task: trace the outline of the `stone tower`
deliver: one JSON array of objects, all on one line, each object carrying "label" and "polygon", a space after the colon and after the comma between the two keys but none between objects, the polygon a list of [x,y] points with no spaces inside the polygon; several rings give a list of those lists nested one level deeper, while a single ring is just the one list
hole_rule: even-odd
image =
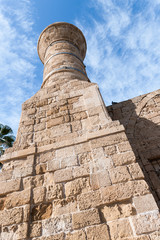
[{"label": "stone tower", "polygon": [[86,51],[86,41],[81,31],[76,27],[67,23],[56,23],[47,27],[40,36],[38,43],[38,54],[44,65],[44,71],[42,87],[35,95],[24,103],[16,141],[13,148],[7,150],[0,160],[3,164],[3,170],[0,174],[0,240],[121,240],[156,240],[160,239],[159,233],[160,223],[158,208],[141,168],[124,127],[119,120],[112,119],[115,112],[110,108],[106,109],[97,85],[90,82],[87,76],[83,62]]}]

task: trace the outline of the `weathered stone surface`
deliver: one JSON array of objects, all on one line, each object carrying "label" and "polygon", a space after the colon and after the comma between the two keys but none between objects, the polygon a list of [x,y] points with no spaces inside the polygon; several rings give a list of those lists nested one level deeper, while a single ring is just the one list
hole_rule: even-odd
[{"label": "weathered stone surface", "polygon": [[87,238],[87,240],[110,240],[110,238],[107,226],[106,224],[100,224],[102,225],[98,225],[86,228]]},{"label": "weathered stone surface", "polygon": [[35,170],[37,175],[40,174],[42,174],[46,172],[47,165],[45,164],[38,164],[40,165],[36,165]]},{"label": "weathered stone surface", "polygon": [[78,178],[80,179],[76,179],[72,181],[66,183],[65,186],[65,193],[66,197],[76,196],[77,195],[90,189],[89,179],[87,178]]},{"label": "weathered stone surface", "polygon": [[114,168],[110,169],[110,172],[109,172],[112,184],[121,182],[125,182],[131,180],[131,177],[126,166],[121,166]]},{"label": "weathered stone surface", "polygon": [[101,215],[103,219],[103,220],[107,222],[108,221],[116,220],[116,219],[128,217],[132,215],[136,214],[135,208],[133,207],[131,203],[126,203],[122,204],[116,204],[108,206],[105,206],[101,208],[100,213],[101,211]]},{"label": "weathered stone surface", "polygon": [[28,156],[28,158],[26,159],[18,160],[14,161],[13,177],[14,178],[24,177],[29,176],[33,174],[33,168],[34,160],[34,156]]},{"label": "weathered stone surface", "polygon": [[99,190],[94,191],[90,192],[89,192],[79,195],[78,198],[77,198],[80,210],[88,209],[91,208],[96,207],[102,204],[103,200],[102,202],[101,194]]},{"label": "weathered stone surface", "polygon": [[3,195],[11,192],[20,190],[20,179],[16,179],[14,180],[10,180],[6,182],[1,182],[0,185],[1,186],[0,189],[0,195]]},{"label": "weathered stone surface", "polygon": [[92,209],[90,210],[89,210],[77,213],[73,213],[72,218],[73,229],[77,229],[92,225],[97,224],[101,223],[100,222],[100,219],[99,214],[97,210],[98,209]]},{"label": "weathered stone surface", "polygon": [[64,240],[65,238],[65,234],[63,233],[58,233],[60,234],[56,234],[51,236],[36,238],[33,238],[33,240]]},{"label": "weathered stone surface", "polygon": [[135,162],[136,160],[134,153],[131,151],[129,152],[122,153],[120,154],[116,154],[112,156],[112,159],[115,165],[115,166],[119,166],[129,164]]},{"label": "weathered stone surface", "polygon": [[30,230],[30,237],[36,237],[41,236],[42,230],[42,223],[41,222],[37,222],[32,224],[31,223]]},{"label": "weathered stone surface", "polygon": [[73,177],[72,168],[66,168],[68,169],[64,169],[55,171],[54,175],[54,179],[55,183],[63,182],[68,181],[72,179],[73,179]]},{"label": "weathered stone surface", "polygon": [[12,208],[23,205],[28,204],[30,201],[31,193],[30,189],[28,190],[27,188],[27,190],[16,192],[13,193],[8,195],[6,198],[5,203],[5,207],[8,208]]},{"label": "weathered stone surface", "polygon": [[0,239],[3,240],[10,240],[10,239],[14,240],[18,240],[25,239],[27,238],[28,228],[28,224],[26,223],[21,223],[23,224],[8,226],[6,226],[2,228],[2,232],[0,234]]},{"label": "weathered stone surface", "polygon": [[64,216],[54,217],[56,218],[51,218],[45,221],[43,221],[42,226],[42,233],[44,236],[48,236],[61,232],[65,231],[70,230],[72,226],[71,221],[71,215],[62,215]]},{"label": "weathered stone surface", "polygon": [[0,211],[0,225],[7,226],[5,225],[17,224],[22,222],[23,218],[23,209],[21,208],[12,208],[14,209]]},{"label": "weathered stone surface", "polygon": [[113,240],[118,240],[122,239],[126,237],[130,237],[133,236],[133,232],[131,226],[129,222],[129,220],[125,219],[121,220],[118,220],[110,222],[108,222],[111,238]]},{"label": "weathered stone surface", "polygon": [[50,200],[61,199],[63,196],[63,188],[62,184],[55,184],[51,185],[48,185],[47,188],[46,199],[50,201]]},{"label": "weathered stone surface", "polygon": [[85,232],[82,230],[78,230],[80,231],[75,231],[71,233],[66,234],[66,236],[65,240],[86,240]]},{"label": "weathered stone surface", "polygon": [[143,213],[158,209],[157,205],[154,198],[153,198],[152,194],[148,194],[146,195],[133,198],[133,203],[136,209],[137,213]]},{"label": "weathered stone surface", "polygon": [[45,199],[45,195],[46,189],[43,187],[36,187],[38,188],[34,188],[33,191],[33,200],[35,204],[38,203],[43,202]]},{"label": "weathered stone surface", "polygon": [[149,193],[148,185],[147,185],[145,181],[141,180],[137,181],[130,181],[125,183],[121,183],[106,187],[101,189],[102,198],[104,203],[113,203],[117,201],[118,202],[124,200],[130,199],[133,196],[145,195],[145,194]]},{"label": "weathered stone surface", "polygon": [[128,168],[131,175],[133,179],[143,179],[144,177],[144,175],[138,163],[134,163],[129,165],[128,164]]},{"label": "weathered stone surface", "polygon": [[52,213],[52,204],[50,203],[42,203],[38,205],[33,207],[31,211],[32,222],[33,221],[34,221],[46,219],[50,218]]},{"label": "weathered stone surface", "polygon": [[132,221],[137,235],[138,235],[151,232],[159,230],[160,226],[160,221],[159,212],[157,211],[153,211],[155,212],[149,212],[145,214],[140,214],[136,216],[132,217]]}]

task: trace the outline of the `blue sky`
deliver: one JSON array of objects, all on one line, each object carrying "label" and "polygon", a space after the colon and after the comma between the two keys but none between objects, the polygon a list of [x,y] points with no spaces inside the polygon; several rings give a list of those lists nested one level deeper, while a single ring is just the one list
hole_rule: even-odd
[{"label": "blue sky", "polygon": [[64,21],[77,25],[83,32],[87,41],[87,54],[85,59],[85,63],[88,75],[91,81],[98,83],[106,105],[110,105],[112,101],[120,102],[148,92],[154,91],[159,88],[160,76],[160,0],[31,0],[0,0],[0,100],[0,122],[11,126],[16,134],[20,118],[22,103],[36,93],[41,87],[43,71],[43,66],[38,57],[37,52],[37,41],[41,32],[45,27],[54,22]]}]

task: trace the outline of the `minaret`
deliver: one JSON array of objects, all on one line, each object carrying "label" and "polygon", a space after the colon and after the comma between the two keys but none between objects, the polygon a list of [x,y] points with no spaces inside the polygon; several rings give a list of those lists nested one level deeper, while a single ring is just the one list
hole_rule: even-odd
[{"label": "minaret", "polygon": [[42,86],[50,86],[53,82],[60,81],[64,81],[62,80],[68,81],[72,79],[78,79],[88,81],[88,78],[85,70],[85,66],[83,62],[86,52],[86,42],[82,32],[75,26],[71,24],[67,23],[59,22],[61,23],[55,23],[48,26],[41,34],[39,38],[38,45],[37,50],[38,48],[38,53],[41,60],[44,65],[43,83]]}]

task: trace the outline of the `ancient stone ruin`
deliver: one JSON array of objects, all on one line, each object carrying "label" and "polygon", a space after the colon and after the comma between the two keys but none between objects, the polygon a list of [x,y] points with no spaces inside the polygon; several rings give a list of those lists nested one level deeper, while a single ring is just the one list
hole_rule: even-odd
[{"label": "ancient stone ruin", "polygon": [[160,194],[160,91],[156,91],[106,108],[96,83],[91,83],[87,76],[83,62],[86,51],[86,41],[81,31],[76,27],[67,23],[56,23],[47,27],[40,36],[38,43],[38,54],[44,65],[44,73],[42,87],[36,94],[22,105],[22,112],[16,141],[13,148],[8,149],[0,160],[3,164],[3,169],[0,175],[0,240],[6,240],[134,240],[160,240],[160,234],[159,202]]}]

